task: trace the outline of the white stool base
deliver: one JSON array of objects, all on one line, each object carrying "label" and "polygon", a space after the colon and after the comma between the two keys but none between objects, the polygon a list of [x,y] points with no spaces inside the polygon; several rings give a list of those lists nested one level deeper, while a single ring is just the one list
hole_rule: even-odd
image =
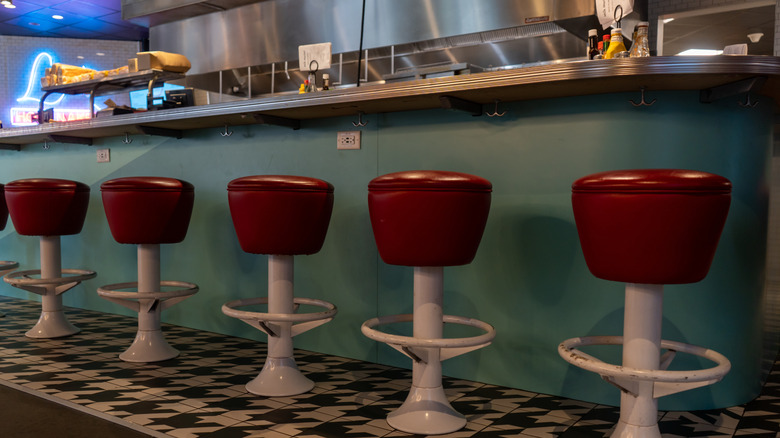
[{"label": "white stool base", "polygon": [[[414,308],[412,314],[393,315],[373,318],[363,323],[361,330],[366,337],[389,345],[413,360],[412,384],[408,397],[402,406],[388,415],[387,422],[391,427],[405,432],[424,435],[449,433],[461,429],[467,422],[464,416],[455,411],[448,402],[442,386],[442,361],[489,345],[495,337],[496,331],[491,325],[475,319],[443,314],[443,267],[414,267]],[[475,327],[484,331],[482,335],[465,338],[443,338],[444,323],[453,323]],[[413,337],[390,334],[374,329],[378,325],[409,321],[413,323]]]},{"label": "white stool base", "polygon": [[[268,255],[268,297],[263,297],[235,300],[224,304],[221,311],[226,315],[238,319],[268,334],[268,350],[266,360],[261,373],[245,386],[250,393],[269,397],[299,395],[309,391],[316,385],[298,370],[293,355],[293,337],[332,320],[338,309],[332,304],[322,300],[307,298],[295,298],[293,293],[294,279],[294,255]],[[267,303],[269,313],[242,311],[237,308]],[[313,313],[296,313],[300,304],[316,306],[327,310]]]},{"label": "white stool base", "polygon": [[294,358],[290,357],[284,358],[270,358],[269,356],[266,360],[262,370],[256,378],[251,381],[245,386],[248,392],[256,395],[273,397],[278,396],[288,396],[299,395],[307,392],[314,388],[315,384],[301,373],[297,367]]},{"label": "white stool base", "polygon": [[[624,336],[593,336],[567,339],[558,346],[559,354],[564,360],[583,369],[598,373],[604,380],[621,389],[620,418],[612,437],[621,438],[659,438],[657,398],[716,383],[722,379],[731,367],[729,360],[719,353],[705,348],[661,339],[663,285],[636,284],[630,283],[626,285],[624,319]],[[690,353],[708,359],[718,365],[711,368],[700,370],[672,371],[666,370],[678,352]],[[618,366],[606,363],[577,349],[589,345],[623,345],[622,365]],[[666,349],[667,353],[661,354],[661,349]]]},{"label": "white stool base", "polygon": [[46,276],[49,278],[34,278],[41,276],[42,270],[33,270],[17,271],[6,275],[3,280],[12,286],[41,295],[41,314],[36,325],[24,334],[28,337],[38,339],[66,337],[80,332],[80,330],[69,322],[63,310],[63,299],[62,294],[84,281],[96,277],[95,271],[72,269],[57,269],[57,276]]},{"label": "white stool base", "polygon": [[179,351],[170,346],[165,339],[161,330],[139,330],[136,335],[135,339],[129,348],[119,355],[120,359],[127,362],[142,363],[157,362],[172,359],[179,355]]},{"label": "white stool base", "polygon": [[56,338],[70,336],[80,332],[80,329],[70,323],[62,310],[58,311],[42,312],[35,326],[24,334],[28,337],[37,339]]},{"label": "white stool base", "polygon": [[[138,282],[132,282],[112,284],[98,288],[97,292],[99,296],[130,309],[138,313],[139,328],[134,341],[128,349],[119,356],[121,360],[129,362],[154,362],[168,360],[178,356],[179,352],[168,344],[164,337],[161,326],[161,315],[162,311],[187,298],[199,291],[197,284],[178,281],[159,281],[160,287],[175,287],[175,290],[140,293],[136,292],[124,292],[120,289],[138,288]],[[147,308],[150,302],[155,303],[151,309]]]},{"label": "white stool base", "polygon": [[620,420],[617,425],[610,438],[662,438],[658,424],[655,424],[651,426],[645,426],[631,425],[621,420]]},{"label": "white stool base", "polygon": [[450,433],[462,429],[467,423],[465,416],[457,412],[450,404],[445,394],[442,386],[435,388],[421,388],[412,386],[406,400],[401,407],[390,413],[387,418],[388,425],[398,430],[409,433],[425,435]]}]

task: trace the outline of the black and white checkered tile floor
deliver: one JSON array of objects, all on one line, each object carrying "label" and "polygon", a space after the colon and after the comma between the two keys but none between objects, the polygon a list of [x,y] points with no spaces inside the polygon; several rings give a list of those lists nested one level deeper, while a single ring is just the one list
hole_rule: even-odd
[{"label": "black and white checkered tile floor", "polygon": [[[158,437],[266,437],[270,438],[353,437],[397,437],[410,435],[391,429],[384,420],[387,414],[404,401],[411,379],[411,371],[316,353],[296,350],[296,359],[300,369],[318,384],[311,393],[293,397],[267,398],[246,393],[243,385],[258,373],[265,344],[166,324],[164,330],[169,341],[183,352],[179,358],[156,364],[129,364],[116,358],[133,339],[137,323],[131,318],[77,309],[66,309],[69,319],[83,330],[79,335],[55,340],[32,340],[23,335],[37,319],[40,309],[38,302],[0,297],[0,307],[7,315],[0,320],[0,383],[22,390]],[[619,416],[616,408],[475,382],[446,378],[445,387],[454,407],[469,418],[466,428],[445,437],[606,437]],[[664,412],[660,426],[665,437],[720,437],[743,436],[780,438],[780,361],[776,363],[760,397],[745,405],[718,410],[691,412]]]}]

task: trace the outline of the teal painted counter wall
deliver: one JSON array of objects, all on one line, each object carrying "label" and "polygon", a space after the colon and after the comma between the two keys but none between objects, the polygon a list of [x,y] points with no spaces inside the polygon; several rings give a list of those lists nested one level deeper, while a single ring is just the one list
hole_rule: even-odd
[{"label": "teal painted counter wall", "polygon": [[[570,204],[570,184],[580,176],[609,169],[667,167],[698,169],[724,175],[735,184],[731,209],[710,274],[701,283],[666,287],[663,337],[713,348],[731,358],[733,371],[717,385],[661,399],[661,409],[690,410],[742,404],[759,393],[763,335],[760,309],[764,290],[769,163],[771,147],[772,103],[765,99],[752,109],[740,108],[735,99],[700,105],[697,91],[649,93],[658,100],[654,106],[635,108],[627,102],[639,95],[615,94],[501,104],[506,117],[475,117],[449,109],[368,115],[359,151],[336,151],[336,131],[354,130],[351,117],[303,120],[301,130],[259,125],[232,127],[232,137],[221,137],[218,129],[186,131],[183,140],[136,135],[128,146],[119,137],[97,140],[95,147],[111,147],[111,164],[96,164],[94,147],[53,143],[48,151],[38,145],[26,146],[22,152],[0,151],[1,182],[30,177],[53,177],[79,180],[93,187],[85,228],[80,235],[62,237],[63,267],[95,269],[99,276],[64,294],[65,305],[118,314],[117,318],[134,317],[130,312],[96,296],[99,285],[135,280],[136,248],[114,242],[105,220],[99,189],[101,182],[122,176],[159,175],[184,179],[196,185],[195,206],[187,238],[180,244],[162,246],[162,278],[198,283],[201,292],[163,313],[164,322],[265,341],[258,331],[221,313],[220,305],[232,299],[266,295],[267,257],[243,253],[234,234],[225,189],[231,179],[252,174],[298,174],[325,179],[335,185],[335,205],[329,231],[321,253],[295,258],[296,295],[332,301],[340,310],[334,321],[297,337],[295,347],[408,368],[411,361],[388,347],[369,341],[360,332],[360,323],[374,316],[412,311],[412,268],[385,265],[377,256],[366,205],[367,183],[377,175],[400,170],[431,168],[473,173],[491,180],[494,187],[491,210],[482,243],[473,264],[445,269],[445,313],[479,318],[494,325],[498,333],[492,346],[445,362],[445,375],[601,403],[618,404],[619,391],[594,375],[568,365],[556,354],[559,341],[575,336],[620,334],[622,328],[623,285],[594,278],[588,271],[580,249]],[[38,267],[38,239],[17,235],[10,224],[0,235],[0,258],[18,260],[24,270]],[[34,295],[1,284],[1,295],[37,299]],[[706,367],[695,358],[682,358],[679,367]],[[600,349],[605,358],[619,361],[618,350]],[[471,333],[455,326],[449,335]]]}]

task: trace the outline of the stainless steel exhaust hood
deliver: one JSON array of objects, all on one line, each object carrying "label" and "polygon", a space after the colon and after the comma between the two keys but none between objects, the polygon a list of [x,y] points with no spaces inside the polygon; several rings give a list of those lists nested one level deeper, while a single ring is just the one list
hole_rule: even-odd
[{"label": "stainless steel exhaust hood", "polygon": [[[191,76],[223,72],[219,79],[221,91],[254,94],[267,93],[271,82],[275,91],[296,89],[301,76],[287,76],[297,69],[298,45],[331,41],[334,58],[340,58],[337,71],[329,71],[334,81],[355,82],[340,75],[349,69],[349,77],[355,76],[357,52],[360,46],[362,0],[267,0],[230,8],[226,7],[249,0],[123,0],[123,15],[158,23],[150,28],[150,49],[182,53],[189,58],[193,66],[189,75],[194,83],[215,82]],[[594,0],[367,0],[363,36],[363,49],[368,51],[369,67],[361,74],[369,81],[381,80],[399,70],[445,63],[456,65],[463,63],[490,68],[584,57],[587,30],[597,26]],[[280,75],[282,64],[289,65],[288,71]],[[210,8],[221,8],[218,12],[202,13]],[[253,77],[248,79],[240,72]]]},{"label": "stainless steel exhaust hood", "polygon": [[149,27],[157,25],[230,9],[258,2],[258,0],[121,0],[122,19],[141,25]]}]

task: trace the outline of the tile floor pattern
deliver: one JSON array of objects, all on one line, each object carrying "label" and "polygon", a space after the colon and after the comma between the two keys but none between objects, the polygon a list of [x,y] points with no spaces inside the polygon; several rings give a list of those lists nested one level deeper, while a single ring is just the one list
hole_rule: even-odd
[{"label": "tile floor pattern", "polygon": [[[243,385],[258,373],[266,344],[165,324],[166,339],[183,353],[179,358],[156,364],[129,364],[116,358],[133,339],[137,325],[133,318],[77,309],[66,309],[69,319],[83,330],[79,335],[57,340],[32,340],[23,335],[36,321],[40,310],[38,302],[0,297],[0,309],[7,314],[0,321],[0,384],[6,384],[159,437],[266,437],[270,438],[357,437],[393,437],[414,436],[391,429],[383,419],[404,400],[411,380],[411,371],[316,353],[296,350],[296,359],[300,369],[318,384],[311,393],[293,397],[267,398],[246,393]],[[571,437],[582,438],[607,436],[617,419],[617,408],[469,381],[445,378],[445,388],[454,408],[467,416],[469,424],[461,431],[442,437]],[[723,437],[742,436],[780,438],[780,364],[778,360],[761,396],[746,405],[710,411],[664,413],[659,423],[664,437]]]}]

